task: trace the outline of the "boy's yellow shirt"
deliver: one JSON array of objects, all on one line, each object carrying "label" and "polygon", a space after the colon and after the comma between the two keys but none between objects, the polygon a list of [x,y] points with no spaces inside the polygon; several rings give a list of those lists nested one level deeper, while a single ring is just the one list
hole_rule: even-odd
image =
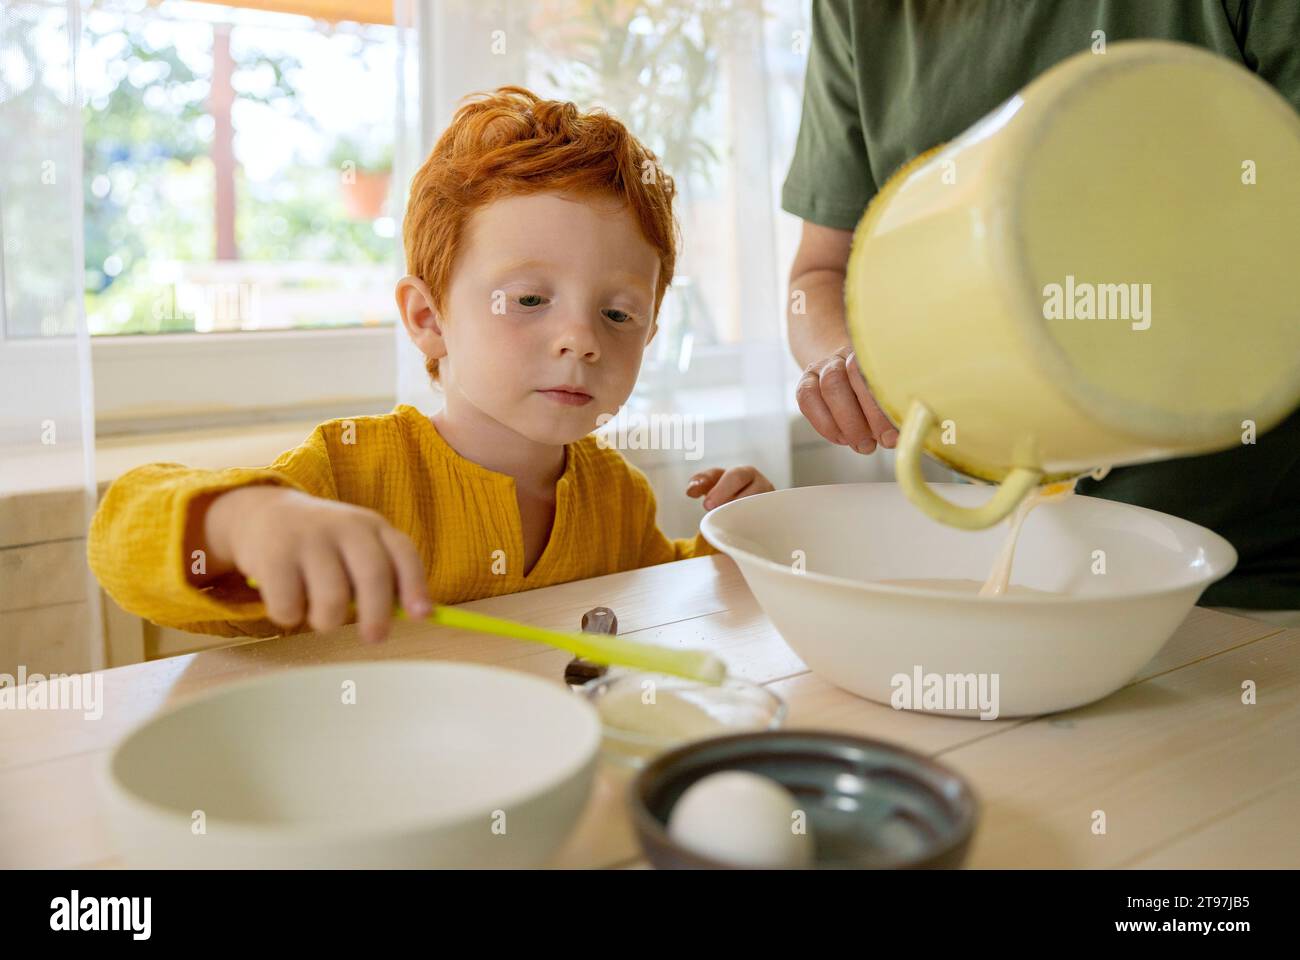
[{"label": "boy's yellow shirt", "polygon": [[200,633],[259,637],[292,632],[269,621],[262,602],[229,602],[188,582],[184,540],[190,505],[198,495],[253,484],[284,485],[316,496],[372,508],[411,538],[423,560],[434,603],[457,603],[718,552],[699,533],[692,539],[669,540],[657,526],[655,497],[646,476],[614,449],[601,447],[593,434],[567,445],[565,470],[557,485],[554,523],[548,544],[530,572],[524,576],[522,531],[513,478],[487,469],[457,454],[418,408],[399,403],[390,414],[326,421],[303,442],[264,468],[195,469],[172,463],[147,464],[122,475],[108,488],[92,520],[87,546],[89,564],[102,586],[122,608],[158,624]]}]

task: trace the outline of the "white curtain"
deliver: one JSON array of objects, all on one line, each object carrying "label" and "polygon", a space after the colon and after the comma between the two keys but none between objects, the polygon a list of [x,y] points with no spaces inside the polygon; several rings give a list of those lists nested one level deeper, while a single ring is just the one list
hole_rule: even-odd
[{"label": "white curtain", "polygon": [[[760,0],[621,0],[539,0],[526,4],[497,0],[397,0],[398,24],[408,24],[420,69],[403,74],[417,86],[402,97],[408,141],[399,161],[395,198],[399,218],[411,172],[429,151],[464,96],[508,84],[522,85],[545,97],[572,100],[584,109],[601,105],[619,117],[657,153],[680,188],[677,209],[683,236],[675,281],[666,296],[657,334],[626,412],[645,423],[656,414],[690,417],[701,441],[697,460],[683,450],[623,449],[626,456],[648,473],[659,497],[661,526],[672,536],[686,536],[699,526],[700,506],[682,494],[688,477],[703,466],[757,465],[779,488],[790,484],[789,360],[782,330],[782,266],[777,262],[775,170],[769,116],[769,79]],[[441,401],[424,373],[423,362],[398,325],[398,400],[433,413]]]},{"label": "white curtain", "polygon": [[[0,15],[0,278],[0,548],[6,573],[0,585],[0,661],[0,673],[22,665],[29,673],[93,669],[102,665],[103,649],[98,591],[84,562],[84,536],[95,505],[93,399],[88,336],[83,307],[81,92],[75,73],[81,13],[76,0],[6,0]],[[58,554],[57,568],[38,573],[51,550]]]}]

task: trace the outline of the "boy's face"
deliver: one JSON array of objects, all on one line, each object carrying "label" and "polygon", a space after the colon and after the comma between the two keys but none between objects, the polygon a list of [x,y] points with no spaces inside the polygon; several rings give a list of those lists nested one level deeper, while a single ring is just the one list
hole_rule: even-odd
[{"label": "boy's face", "polygon": [[660,265],[658,253],[644,238],[631,212],[612,196],[572,196],[544,193],[505,197],[479,209],[470,217],[437,325],[441,332],[433,349],[447,351],[439,363],[439,377],[447,397],[448,413],[466,403],[532,441],[551,444],[569,443],[594,430],[599,413],[614,414],[631,394],[646,346],[655,330],[652,314]]}]

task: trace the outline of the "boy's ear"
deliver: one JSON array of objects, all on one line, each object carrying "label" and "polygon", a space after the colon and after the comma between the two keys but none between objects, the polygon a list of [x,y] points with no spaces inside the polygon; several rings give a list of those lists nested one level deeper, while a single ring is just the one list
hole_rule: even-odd
[{"label": "boy's ear", "polygon": [[430,289],[420,278],[407,274],[398,281],[395,291],[395,298],[405,328],[412,342],[427,358],[440,359],[448,355],[442,333],[442,319],[435,308]]}]

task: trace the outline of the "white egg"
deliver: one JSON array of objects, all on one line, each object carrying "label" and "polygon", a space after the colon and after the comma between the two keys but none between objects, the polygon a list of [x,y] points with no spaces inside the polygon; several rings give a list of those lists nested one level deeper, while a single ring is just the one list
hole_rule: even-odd
[{"label": "white egg", "polygon": [[791,793],[773,779],[743,771],[724,771],[707,776],[694,783],[684,792],[670,812],[667,832],[674,841],[698,854],[738,866],[795,868],[812,866],[814,843],[806,816]]}]

